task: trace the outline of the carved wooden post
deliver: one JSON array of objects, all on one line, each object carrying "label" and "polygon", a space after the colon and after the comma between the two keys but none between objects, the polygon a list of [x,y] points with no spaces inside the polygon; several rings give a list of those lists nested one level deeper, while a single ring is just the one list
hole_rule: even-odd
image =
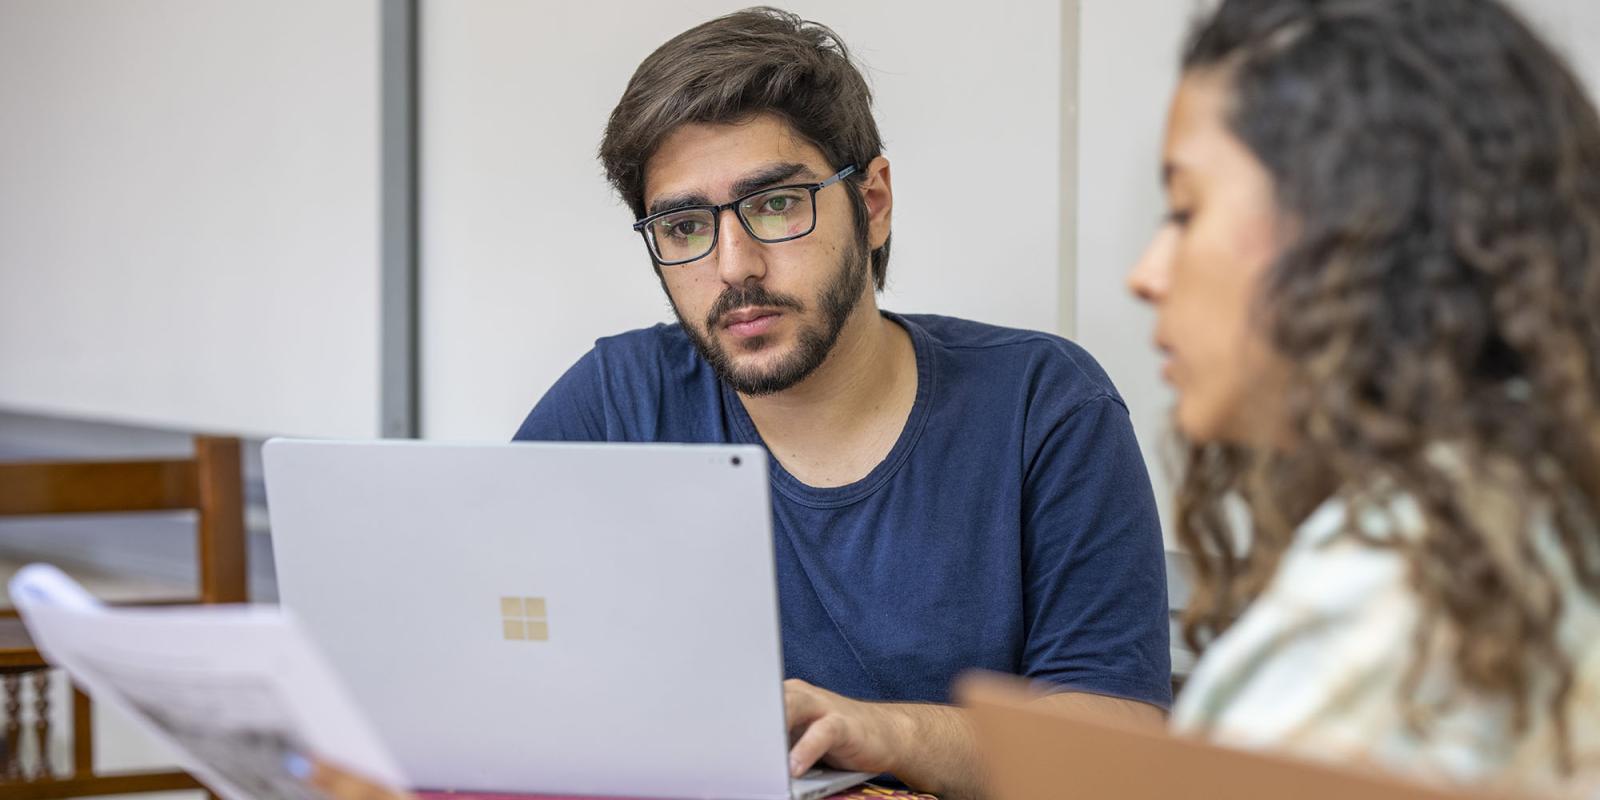
[{"label": "carved wooden post", "polygon": [[92,710],[88,696],[76,688],[72,686],[73,706],[73,774],[80,777],[92,775],[94,758],[93,753]]},{"label": "carved wooden post", "polygon": [[20,698],[21,682],[20,674],[8,673],[3,678],[5,697],[4,711],[5,715],[4,733],[6,746],[3,766],[0,766],[6,779],[21,779],[21,758],[20,716],[21,704]]},{"label": "carved wooden post", "polygon": [[34,773],[35,779],[49,779],[52,775],[50,736],[50,671],[42,669],[33,672],[34,706],[34,732],[37,744],[37,760]]}]

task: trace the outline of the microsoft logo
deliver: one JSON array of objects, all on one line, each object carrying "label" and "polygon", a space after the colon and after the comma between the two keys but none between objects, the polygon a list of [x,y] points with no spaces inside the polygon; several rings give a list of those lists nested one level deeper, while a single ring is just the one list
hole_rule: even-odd
[{"label": "microsoft logo", "polygon": [[548,628],[545,599],[540,597],[501,597],[501,610],[504,640],[548,641]]}]

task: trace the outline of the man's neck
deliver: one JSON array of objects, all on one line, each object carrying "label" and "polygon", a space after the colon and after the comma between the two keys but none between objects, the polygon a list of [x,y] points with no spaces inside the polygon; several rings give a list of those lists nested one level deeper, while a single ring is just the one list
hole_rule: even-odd
[{"label": "man's neck", "polygon": [[803,480],[814,485],[841,485],[859,478],[887,454],[902,429],[914,400],[917,380],[914,350],[907,331],[880,314],[871,297],[859,304],[827,359],[806,379],[783,392],[757,397],[740,395],[740,399],[765,441],[782,463]]}]

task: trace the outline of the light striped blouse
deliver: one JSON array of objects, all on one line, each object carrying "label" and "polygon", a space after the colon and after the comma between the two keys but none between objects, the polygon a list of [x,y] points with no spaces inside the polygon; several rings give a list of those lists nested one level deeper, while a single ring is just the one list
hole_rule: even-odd
[{"label": "light striped blouse", "polygon": [[[1418,610],[1401,555],[1340,535],[1348,513],[1344,502],[1332,499],[1305,521],[1265,592],[1205,652],[1173,708],[1173,728],[1246,748],[1280,749],[1320,760],[1368,762],[1430,780],[1510,786],[1593,790],[1600,777],[1600,609],[1562,569],[1566,609],[1558,635],[1577,668],[1568,712],[1578,772],[1571,780],[1559,776],[1555,730],[1547,704],[1534,703],[1531,729],[1520,737],[1512,735],[1510,704],[1492,699],[1467,697],[1438,716],[1424,737],[1408,730],[1400,700],[1405,671],[1410,662]],[[1422,528],[1415,503],[1400,499],[1383,512],[1363,512],[1358,522],[1364,532],[1379,538]],[[1431,659],[1418,691],[1421,698],[1448,694],[1454,677],[1447,656]]]}]

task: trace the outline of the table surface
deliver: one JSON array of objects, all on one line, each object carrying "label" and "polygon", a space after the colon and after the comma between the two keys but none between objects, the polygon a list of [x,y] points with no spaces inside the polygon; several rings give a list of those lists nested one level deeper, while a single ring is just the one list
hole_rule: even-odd
[{"label": "table surface", "polygon": [[[903,790],[882,788],[871,784],[866,784],[829,797],[828,800],[938,800],[932,795]],[[557,796],[436,792],[422,792],[417,795],[424,800],[594,800],[589,798]]]}]

